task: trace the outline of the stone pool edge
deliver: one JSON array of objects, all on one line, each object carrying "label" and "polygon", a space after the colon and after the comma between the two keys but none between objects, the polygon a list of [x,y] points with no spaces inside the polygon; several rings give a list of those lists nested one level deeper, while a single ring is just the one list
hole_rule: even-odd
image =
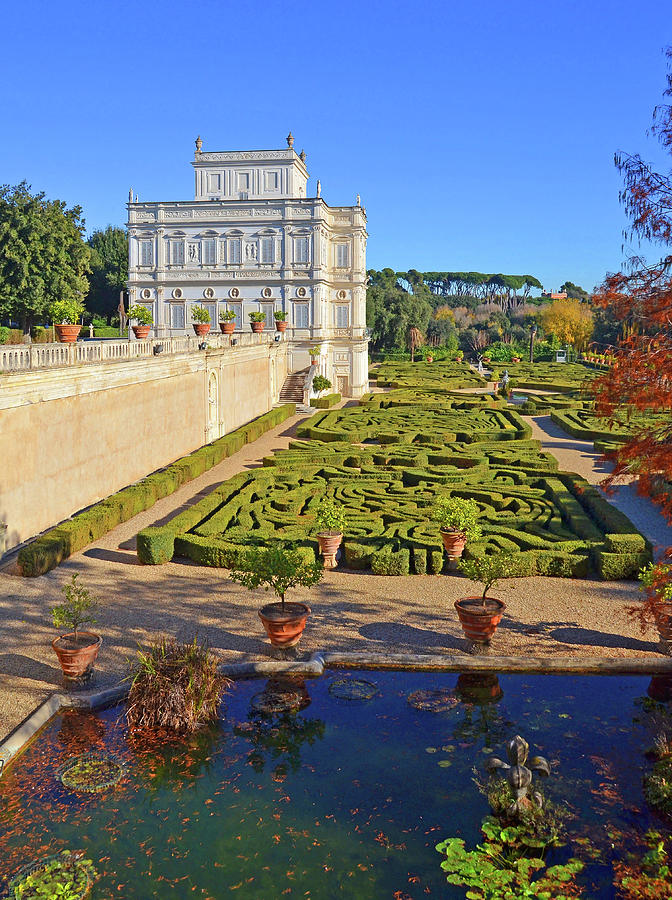
[{"label": "stone pool edge", "polygon": [[[407,669],[419,671],[454,672],[474,671],[507,673],[616,675],[621,674],[647,675],[672,674],[672,658],[650,658],[646,659],[591,657],[533,657],[481,656],[324,651],[313,653],[308,660],[254,660],[219,664],[220,672],[234,679],[279,674],[297,674],[318,677],[328,668]],[[104,690],[73,694],[56,692],[34,710],[0,745],[0,778],[9,762],[16,757],[55,714],[64,709],[80,709],[93,711],[113,704],[125,698],[130,688],[128,681],[124,681]]]}]

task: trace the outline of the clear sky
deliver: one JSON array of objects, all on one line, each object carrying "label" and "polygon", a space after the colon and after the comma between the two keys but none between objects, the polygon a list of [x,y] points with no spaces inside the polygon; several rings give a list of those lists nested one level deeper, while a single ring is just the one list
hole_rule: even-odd
[{"label": "clear sky", "polygon": [[193,140],[200,132],[204,150],[280,148],[290,128],[307,155],[313,193],[317,177],[328,204],[352,204],[358,191],[369,215],[368,267],[402,270],[471,270],[536,275],[549,289],[568,279],[590,288],[621,264],[624,217],[617,198],[621,180],[613,165],[614,150],[639,152],[670,168],[645,131],[665,86],[664,46],[672,43],[672,1],[666,0],[416,0],[407,3],[372,0],[259,0],[255,2],[150,0],[4,1],[0,66],[0,182],[15,183],[24,179],[51,197],[82,205],[88,230],[124,222],[129,186],[144,200],[192,199]]}]

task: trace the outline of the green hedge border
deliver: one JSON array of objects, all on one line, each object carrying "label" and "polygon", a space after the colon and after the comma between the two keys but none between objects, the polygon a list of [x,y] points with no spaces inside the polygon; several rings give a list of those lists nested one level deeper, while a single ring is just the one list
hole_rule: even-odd
[{"label": "green hedge border", "polygon": [[159,500],[175,492],[180,486],[197,477],[237,451],[296,413],[296,405],[290,403],[275,408],[251,422],[180,459],[165,468],[114,494],[43,534],[19,551],[18,562],[21,574],[27,577],[34,577],[44,574],[54,568],[73,553],[101,537],[118,525],[151,507]]},{"label": "green hedge border", "polygon": [[314,408],[327,409],[338,404],[341,400],[341,395],[338,393],[333,393],[323,397],[310,399],[310,406]]}]

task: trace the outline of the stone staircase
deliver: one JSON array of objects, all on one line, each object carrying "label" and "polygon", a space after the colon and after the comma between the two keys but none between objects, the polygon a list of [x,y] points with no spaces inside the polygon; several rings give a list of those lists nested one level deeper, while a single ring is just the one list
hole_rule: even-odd
[{"label": "stone staircase", "polygon": [[292,402],[298,404],[303,404],[304,394],[304,384],[306,375],[308,370],[306,369],[302,371],[288,375],[281,389],[279,397],[280,402],[285,403]]}]

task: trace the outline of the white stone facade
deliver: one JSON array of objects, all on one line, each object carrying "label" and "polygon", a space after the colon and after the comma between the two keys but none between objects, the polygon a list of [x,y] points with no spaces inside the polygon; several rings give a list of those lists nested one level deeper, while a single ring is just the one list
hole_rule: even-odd
[{"label": "white stone facade", "polygon": [[274,311],[285,311],[288,325],[283,339],[289,342],[289,371],[297,372],[310,366],[309,348],[319,345],[321,350],[316,369],[332,381],[333,390],[354,398],[368,389],[368,346],[365,317],[366,277],[366,212],[360,204],[350,207],[329,207],[321,197],[319,181],[315,197],[306,197],[308,176],[304,153],[296,154],[290,134],[287,149],[237,152],[202,152],[199,138],[194,159],[195,193],[194,201],[150,202],[128,201],[130,304],[145,304],[151,309],[157,338],[192,332],[192,306],[207,306],[214,331],[219,329],[219,313],[227,308],[236,312],[236,332],[251,332],[249,312],[265,312],[265,329],[275,330]]}]

